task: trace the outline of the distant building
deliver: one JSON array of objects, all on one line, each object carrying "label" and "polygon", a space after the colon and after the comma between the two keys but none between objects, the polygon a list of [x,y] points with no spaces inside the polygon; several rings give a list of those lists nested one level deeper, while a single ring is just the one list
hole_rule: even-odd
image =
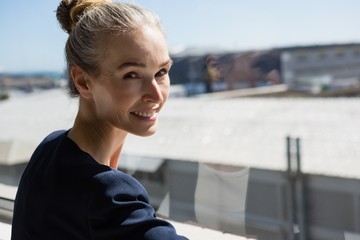
[{"label": "distant building", "polygon": [[289,89],[316,93],[324,90],[335,89],[342,89],[360,85],[360,44],[335,44],[333,45],[309,46],[284,48],[280,49],[281,53],[282,79],[289,87]]},{"label": "distant building", "polygon": [[[280,72],[279,55],[276,51],[270,50],[265,51],[260,51],[238,52],[212,54],[216,59],[216,63],[219,74],[217,80],[213,82],[213,91],[220,91],[247,88],[281,83]],[[174,63],[170,72],[171,81],[173,85],[180,84],[185,85],[189,95],[205,93],[206,89],[206,76],[204,64],[205,60],[210,53],[205,53],[202,55],[176,56],[172,56]]]},{"label": "distant building", "polygon": [[8,93],[5,91],[4,80],[4,75],[0,70],[0,101],[3,100],[7,99],[9,97]]},{"label": "distant building", "polygon": [[4,87],[3,84],[5,83],[3,82],[4,80],[3,81],[4,77],[3,74],[0,70],[0,92],[2,92]]},{"label": "distant building", "polygon": [[[217,61],[217,66],[220,72],[220,80],[214,83],[214,91],[218,91],[249,88],[286,83],[290,91],[304,92],[309,93],[319,93],[328,90],[348,89],[355,86],[360,88],[360,44],[331,44],[329,45],[316,45],[288,47],[272,49],[237,52],[230,52],[216,53]],[[205,83],[203,71],[203,64],[204,60],[209,53],[204,53],[201,55],[173,55],[174,64],[170,73],[172,84],[182,84],[186,86],[188,91],[188,95],[203,93],[205,92]]]},{"label": "distant building", "polygon": [[0,74],[0,90],[6,91],[13,90],[18,90],[26,92],[31,92],[35,89],[50,89],[54,88],[59,87],[60,81],[54,76],[45,73],[43,74],[28,74]]}]

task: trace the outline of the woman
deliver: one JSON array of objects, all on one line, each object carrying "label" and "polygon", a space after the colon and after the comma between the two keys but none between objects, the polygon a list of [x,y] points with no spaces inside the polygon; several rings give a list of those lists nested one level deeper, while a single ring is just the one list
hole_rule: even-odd
[{"label": "woman", "polygon": [[149,205],[148,196],[144,188],[133,178],[117,170],[118,161],[127,133],[143,136],[152,135],[156,130],[158,114],[167,99],[170,83],[168,74],[171,64],[163,33],[157,17],[152,13],[135,5],[97,0],[63,0],[57,10],[57,17],[62,27],[69,35],[66,45],[66,57],[68,66],[70,91],[72,95],[79,96],[79,110],[73,126],[70,130],[54,132],[44,139],[35,151],[22,177],[15,202],[12,235],[12,240],[37,239],[102,239],[187,239],[177,235],[173,227],[167,222],[156,218],[154,209]]}]

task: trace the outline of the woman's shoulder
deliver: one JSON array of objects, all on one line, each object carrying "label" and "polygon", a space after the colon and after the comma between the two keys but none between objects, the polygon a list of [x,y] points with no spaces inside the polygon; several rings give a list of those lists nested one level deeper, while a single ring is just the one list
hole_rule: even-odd
[{"label": "woman's shoulder", "polygon": [[136,179],[129,175],[118,170],[108,167],[108,169],[97,174],[93,178],[98,190],[104,191],[106,195],[114,196],[117,195],[131,195],[135,197],[142,196],[146,197],[146,201],[148,201],[147,197],[147,193],[145,189]]},{"label": "woman's shoulder", "polygon": [[51,133],[44,138],[38,146],[35,152],[42,151],[43,151],[49,148],[52,149],[51,145],[52,146],[57,145],[60,141],[66,137],[68,131],[66,130],[59,130]]},{"label": "woman's shoulder", "polygon": [[31,162],[35,161],[33,159],[43,158],[44,154],[46,156],[49,154],[54,152],[54,149],[58,148],[56,147],[63,137],[66,136],[66,130],[60,130],[51,133],[42,140],[35,150],[31,158],[30,162]]},{"label": "woman's shoulder", "polygon": [[59,130],[55,131],[46,136],[42,142],[42,144],[54,141],[54,140],[65,137],[67,134],[68,130]]}]

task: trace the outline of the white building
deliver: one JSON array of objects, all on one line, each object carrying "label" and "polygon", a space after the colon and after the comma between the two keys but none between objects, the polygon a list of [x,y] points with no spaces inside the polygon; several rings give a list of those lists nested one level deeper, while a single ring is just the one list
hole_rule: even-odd
[{"label": "white building", "polygon": [[303,46],[298,47],[282,48],[281,50],[281,60],[282,76],[283,82],[287,84],[291,89],[316,93],[322,90],[331,89],[348,88],[360,85],[360,44],[339,44],[335,45]]}]

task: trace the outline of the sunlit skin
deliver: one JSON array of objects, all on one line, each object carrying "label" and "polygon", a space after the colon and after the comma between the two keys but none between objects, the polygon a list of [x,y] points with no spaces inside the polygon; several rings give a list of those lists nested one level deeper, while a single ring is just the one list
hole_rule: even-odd
[{"label": "sunlit skin", "polygon": [[155,28],[146,27],[131,33],[114,36],[108,40],[103,59],[100,63],[100,76],[91,76],[76,66],[72,67],[71,72],[74,82],[80,94],[80,102],[79,111],[74,124],[68,135],[82,150],[88,153],[97,161],[102,164],[117,168],[119,156],[126,137],[128,133],[143,136],[149,136],[155,133],[157,128],[158,114],[168,97],[170,82],[168,73],[172,64],[162,32]]}]

